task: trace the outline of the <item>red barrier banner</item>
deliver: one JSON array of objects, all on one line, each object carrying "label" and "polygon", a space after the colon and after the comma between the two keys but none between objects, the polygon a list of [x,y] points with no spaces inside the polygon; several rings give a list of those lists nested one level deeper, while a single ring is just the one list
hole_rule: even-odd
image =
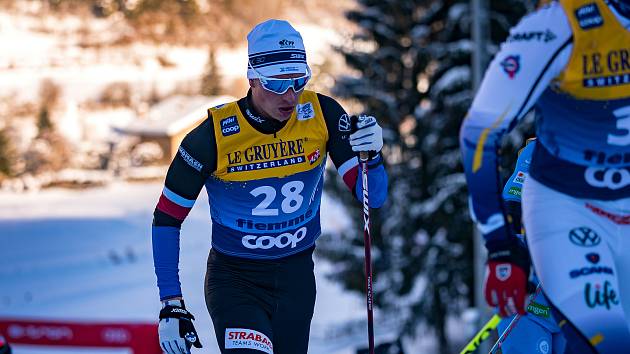
[{"label": "red barrier banner", "polygon": [[130,348],[134,354],[161,354],[156,323],[119,323],[91,322],[66,322],[0,318],[0,331],[10,344],[21,344],[51,346],[89,347]]}]

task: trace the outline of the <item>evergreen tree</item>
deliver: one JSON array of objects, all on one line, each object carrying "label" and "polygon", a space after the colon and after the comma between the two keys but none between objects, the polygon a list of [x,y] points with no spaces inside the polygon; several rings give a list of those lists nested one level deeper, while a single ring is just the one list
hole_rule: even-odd
[{"label": "evergreen tree", "polygon": [[40,102],[37,118],[38,137],[47,132],[54,130],[51,114],[59,103],[61,95],[61,87],[50,79],[45,79],[40,82],[39,96]]},{"label": "evergreen tree", "polygon": [[[470,305],[472,298],[472,227],[468,211],[466,182],[460,160],[458,133],[461,122],[472,101],[470,12],[469,1],[421,0],[412,1],[380,0],[358,0],[358,8],[347,13],[347,18],[359,27],[350,44],[340,49],[348,65],[355,70],[355,75],[339,77],[333,92],[338,96],[355,100],[363,106],[365,112],[375,116],[384,128],[385,145],[384,152],[390,178],[389,200],[382,209],[373,211],[372,224],[375,304],[397,320],[400,335],[414,335],[420,323],[434,328],[440,354],[449,352],[445,318]],[[322,238],[318,243],[319,253],[335,262],[337,271],[333,276],[350,289],[364,292],[363,267],[362,219],[355,202],[344,198],[357,223],[352,230]],[[513,0],[491,1],[491,41],[496,44],[505,39],[509,30],[528,9],[527,2]],[[334,190],[340,185],[328,186]]]},{"label": "evergreen tree", "polygon": [[14,156],[15,152],[13,147],[9,138],[8,129],[6,128],[0,129],[0,181],[2,178],[2,176],[11,176],[13,172],[12,169],[12,163],[11,161]]},{"label": "evergreen tree", "polygon": [[46,132],[51,130],[53,129],[53,125],[50,116],[50,114],[48,106],[42,106],[39,111],[38,114],[37,122],[38,134],[40,136]]},{"label": "evergreen tree", "polygon": [[217,64],[214,50],[210,48],[208,56],[208,60],[206,65],[206,69],[201,81],[201,88],[200,92],[202,95],[211,96],[219,95],[223,92],[221,84],[222,78],[220,73],[220,69]]}]

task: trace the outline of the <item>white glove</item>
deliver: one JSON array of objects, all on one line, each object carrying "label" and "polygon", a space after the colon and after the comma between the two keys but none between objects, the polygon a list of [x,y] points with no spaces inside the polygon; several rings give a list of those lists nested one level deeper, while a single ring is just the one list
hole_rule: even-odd
[{"label": "white glove", "polygon": [[160,318],[158,330],[160,345],[164,353],[169,354],[190,354],[190,349],[193,345],[198,348],[202,347],[192,321],[195,317],[188,312],[185,308],[182,300],[170,300],[165,303],[163,308],[160,312]]},{"label": "white glove", "polygon": [[373,116],[360,115],[356,122],[356,126],[352,126],[357,130],[349,136],[349,141],[353,151],[359,152],[366,151],[377,153],[382,149],[383,145],[382,129],[378,124],[376,120]]}]

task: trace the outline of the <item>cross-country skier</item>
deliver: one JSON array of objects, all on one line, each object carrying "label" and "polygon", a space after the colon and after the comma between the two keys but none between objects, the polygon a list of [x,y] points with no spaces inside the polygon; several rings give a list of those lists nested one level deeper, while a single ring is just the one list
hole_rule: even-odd
[{"label": "cross-country skier", "polygon": [[562,327],[569,353],[621,353],[630,349],[630,256],[630,116],[630,0],[560,0],[528,15],[513,29],[488,69],[478,93],[462,126],[460,138],[471,201],[471,213],[484,237],[489,252],[484,293],[489,304],[500,308],[504,314],[523,313],[529,262],[526,250],[510,235],[506,206],[501,197],[501,179],[498,169],[499,149],[502,137],[535,105],[537,112],[537,143],[534,149],[529,175],[523,186],[523,219],[532,260],[547,298],[560,315],[568,319]]},{"label": "cross-country skier", "polygon": [[304,89],[311,77],[301,36],[287,21],[269,20],[256,26],[248,35],[248,65],[249,93],[239,100],[209,109],[207,119],[185,137],[168,171],[163,191],[155,210],[152,233],[154,262],[163,309],[160,313],[159,333],[162,349],[168,353],[188,353],[191,345],[201,346],[192,322],[193,317],[185,308],[178,275],[180,227],[204,185],[208,193],[212,220],[212,246],[208,258],[205,285],[206,303],[222,353],[265,353],[284,354],[307,353],[310,326],[315,302],[315,283],[312,257],[315,241],[321,232],[320,205],[326,161],[329,155],[349,190],[360,202],[363,198],[357,152],[370,151],[368,182],[370,190],[369,201],[371,207],[379,208],[386,200],[387,178],[380,152],[383,145],[382,130],[374,117],[363,116],[356,122],[357,132],[351,132],[351,120],[342,107],[332,98]]}]

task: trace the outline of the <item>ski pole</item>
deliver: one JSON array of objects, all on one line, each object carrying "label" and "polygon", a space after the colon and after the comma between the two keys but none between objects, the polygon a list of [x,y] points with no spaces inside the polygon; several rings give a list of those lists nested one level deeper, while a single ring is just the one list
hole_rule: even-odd
[{"label": "ski pole", "polygon": [[366,288],[367,306],[368,328],[369,354],[374,354],[374,340],[373,317],[373,298],[372,277],[371,252],[370,218],[368,196],[368,165],[369,153],[361,151],[359,155],[359,159],[361,164],[362,174],[363,209],[364,223],[364,237],[365,259]]},{"label": "ski pole", "polygon": [[472,354],[476,352],[482,342],[489,338],[491,332],[496,329],[501,319],[498,314],[494,314],[462,350],[459,354]]},{"label": "ski pole", "polygon": [[[502,344],[515,326],[522,316],[520,313],[517,313],[510,323],[506,329],[501,335],[488,354],[494,354],[496,350],[500,349]],[[542,290],[540,283],[539,283],[536,288],[535,292],[529,297],[528,303],[531,303]]]}]

